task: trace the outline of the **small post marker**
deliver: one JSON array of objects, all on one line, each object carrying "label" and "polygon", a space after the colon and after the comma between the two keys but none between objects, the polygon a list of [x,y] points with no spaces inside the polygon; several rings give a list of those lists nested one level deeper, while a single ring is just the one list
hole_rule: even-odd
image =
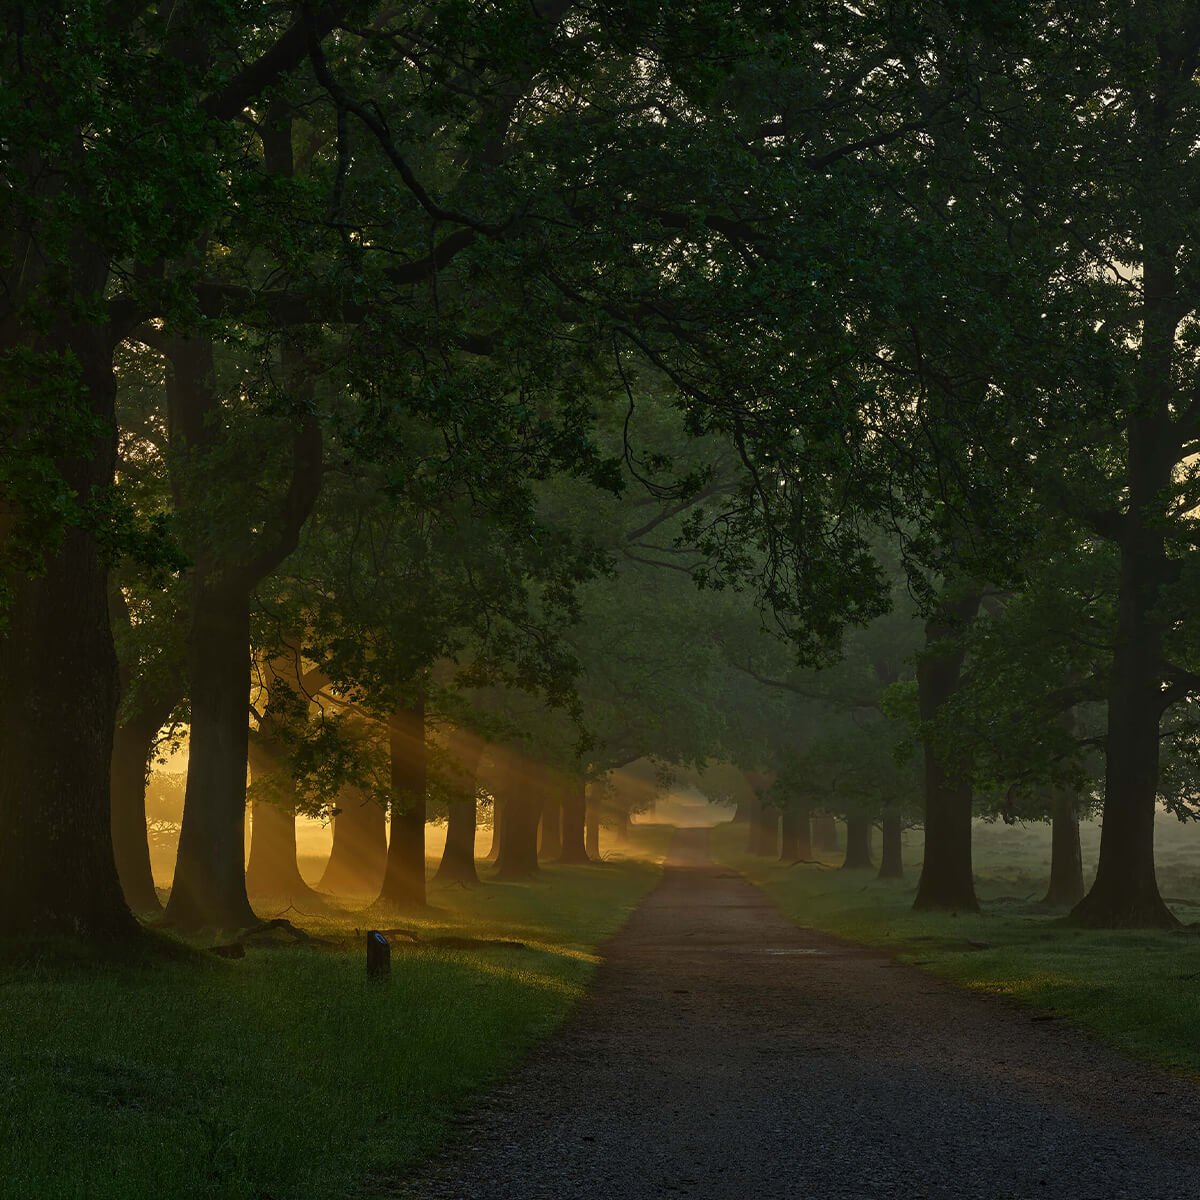
[{"label": "small post marker", "polygon": [[391,965],[390,945],[384,934],[377,930],[369,930],[366,936],[366,968],[368,979],[385,980],[389,978]]}]

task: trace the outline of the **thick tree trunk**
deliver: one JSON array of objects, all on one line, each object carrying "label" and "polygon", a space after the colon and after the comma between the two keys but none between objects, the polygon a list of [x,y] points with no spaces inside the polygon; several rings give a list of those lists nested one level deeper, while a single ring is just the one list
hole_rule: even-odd
[{"label": "thick tree trunk", "polygon": [[779,834],[781,813],[778,807],[760,801],[754,813],[751,825],[751,853],[759,856],[777,858],[780,852]]},{"label": "thick tree trunk", "polygon": [[884,811],[882,822],[882,853],[878,879],[903,879],[902,838],[903,822],[900,812],[887,807]]},{"label": "thick tree trunk", "polygon": [[842,864],[842,869],[868,869],[874,866],[871,854],[871,842],[872,822],[867,818],[852,815],[847,818],[847,833],[845,858]]},{"label": "thick tree trunk", "polygon": [[1109,702],[1105,799],[1097,874],[1091,889],[1070,914],[1073,923],[1092,928],[1169,928],[1179,924],[1162,899],[1157,884],[1154,854],[1154,821],[1157,796],[1161,698],[1141,679],[1129,680],[1127,691],[1116,682],[1123,676],[1141,674],[1120,661],[1128,655],[1119,650],[1115,656]]},{"label": "thick tree trunk", "polygon": [[478,737],[461,734],[451,739],[451,749],[454,755],[457,790],[463,793],[448,804],[447,830],[444,851],[434,878],[441,883],[478,884],[479,880],[475,862],[475,846],[477,831],[477,810],[476,781],[484,745]]},{"label": "thick tree trunk", "polygon": [[813,850],[810,815],[809,809],[790,806],[783,810],[781,824],[781,842],[780,861],[788,864],[813,860]]},{"label": "thick tree trunk", "polygon": [[501,796],[492,788],[493,799],[491,837],[486,861],[494,863],[499,857],[502,832],[504,802]]},{"label": "thick tree trunk", "polygon": [[149,757],[157,734],[163,723],[151,717],[142,720],[133,719],[115,729],[111,767],[111,824],[114,858],[124,897],[130,908],[136,912],[157,913],[163,909],[154,884],[149,851],[145,803]]},{"label": "thick tree trunk", "polygon": [[476,798],[451,801],[448,806],[446,841],[442,857],[434,876],[435,881],[441,883],[458,883],[472,885],[480,883],[475,863],[475,843],[477,831],[477,805]]},{"label": "thick tree trunk", "polygon": [[800,836],[798,811],[789,805],[782,810],[781,821],[780,846],[780,861],[786,863],[795,862],[800,856],[798,850]]},{"label": "thick tree trunk", "polygon": [[559,862],[570,865],[583,865],[591,862],[585,845],[587,804],[586,791],[586,777],[581,774],[566,777],[561,805],[562,817],[562,845]]},{"label": "thick tree trunk", "polygon": [[[139,929],[122,895],[114,859],[110,814],[110,774],[118,679],[109,618],[106,576],[93,533],[71,528],[35,578],[12,572],[6,580],[10,595],[0,636],[0,688],[11,710],[0,724],[0,936],[61,934],[106,938],[133,936]],[[115,433],[97,440],[90,458],[63,464],[64,477],[84,503],[111,480],[115,456]],[[93,411],[106,423],[113,424],[113,384],[109,346],[74,345],[90,391]]]},{"label": "thick tree trunk", "polygon": [[508,762],[503,773],[504,816],[501,824],[499,853],[496,861],[497,878],[503,880],[525,879],[538,874],[538,829],[542,805],[542,795],[529,771],[520,768],[516,762]]},{"label": "thick tree trunk", "polygon": [[[1154,861],[1154,822],[1158,788],[1160,723],[1165,707],[1188,692],[1187,685],[1169,685],[1163,651],[1163,589],[1173,577],[1164,534],[1174,472],[1185,436],[1176,425],[1171,406],[1177,399],[1174,362],[1181,313],[1176,263],[1178,248],[1156,207],[1144,216],[1142,300],[1143,327],[1136,380],[1136,397],[1126,424],[1127,507],[1117,522],[1116,541],[1120,556],[1114,653],[1109,679],[1104,810],[1097,873],[1091,890],[1070,914],[1074,923],[1096,928],[1172,927],[1179,924],[1159,894]],[[1162,153],[1151,138],[1151,152]]]},{"label": "thick tree trunk", "polygon": [[404,907],[423,907],[426,902],[426,866],[425,843],[426,809],[426,755],[423,698],[418,698],[410,707],[394,710],[388,721],[392,792],[389,845],[384,879],[379,899],[381,903]]},{"label": "thick tree trunk", "polygon": [[826,814],[821,814],[812,818],[812,834],[814,847],[820,851],[835,852],[840,849],[838,830],[835,818]]},{"label": "thick tree trunk", "polygon": [[203,588],[196,597],[188,653],[191,688],[191,716],[188,777],[174,880],[164,919],[171,926],[184,930],[215,929],[231,931],[253,925],[256,919],[248,899],[245,878],[245,819],[250,661],[248,596],[237,588],[224,591]]},{"label": "thick tree trunk", "polygon": [[1078,812],[1074,795],[1062,788],[1055,790],[1052,801],[1052,840],[1050,881],[1043,903],[1049,906],[1075,906],[1085,895]]},{"label": "thick tree trunk", "polygon": [[333,838],[330,858],[318,886],[320,891],[340,896],[378,896],[382,885],[387,855],[387,816],[384,807],[369,796],[348,789],[339,799],[337,811],[333,819]]},{"label": "thick tree trunk", "polygon": [[[914,908],[920,910],[979,911],[974,889],[972,858],[972,814],[973,794],[967,766],[961,765],[956,770],[944,762],[937,746],[927,739],[924,748],[925,855]],[[926,624],[925,649],[917,664],[919,710],[922,722],[932,722],[958,689],[965,652],[960,635],[974,619],[980,603],[980,594],[973,590],[953,599],[944,599],[938,611]]]},{"label": "thick tree trunk", "polygon": [[249,859],[246,870],[247,891],[249,895],[296,902],[311,900],[314,892],[300,874],[297,859],[296,824],[295,810],[273,802],[255,801],[251,807],[251,838]]},{"label": "thick tree trunk", "polygon": [[563,806],[558,790],[561,781],[556,772],[547,772],[549,782],[556,786],[544,796],[540,829],[539,858],[544,861],[555,861],[561,859],[563,848]]}]

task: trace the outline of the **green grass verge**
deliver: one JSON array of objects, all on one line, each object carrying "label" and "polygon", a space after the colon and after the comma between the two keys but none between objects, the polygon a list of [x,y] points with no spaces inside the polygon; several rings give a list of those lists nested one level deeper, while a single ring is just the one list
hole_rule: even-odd
[{"label": "green grass verge", "polygon": [[667,831],[648,829],[638,833],[645,860],[619,859],[591,868],[548,868],[537,882],[430,891],[435,910],[423,918],[397,917],[393,923],[425,930],[524,941],[527,949],[416,950],[394,942],[392,979],[386,984],[366,982],[360,929],[380,922],[363,914],[300,923],[335,942],[332,946],[251,949],[242,961],[187,950],[165,955],[144,949],[122,961],[87,959],[60,946],[37,962],[0,962],[0,1194],[5,1197],[104,1200],[211,1197],[226,1200],[311,1200],[389,1195],[416,1163],[436,1149],[450,1121],[476,1091],[512,1067],[534,1042],[553,1031],[580,995],[597,962],[595,947],[616,931],[657,880]]},{"label": "green grass verge", "polygon": [[[887,950],[901,959],[963,986],[1019,1002],[1092,1031],[1108,1043],[1141,1058],[1195,1077],[1200,1074],[1200,928],[1193,924],[1176,933],[1083,931],[1063,926],[1060,913],[1041,911],[1035,903],[1045,889],[1044,864],[1026,843],[1039,841],[1020,830],[980,827],[976,834],[977,889],[984,911],[979,914],[932,914],[912,912],[921,851],[918,833],[906,851],[906,881],[880,882],[868,871],[846,871],[802,865],[790,867],[745,854],[745,829],[726,824],[713,830],[713,857],[740,871],[770,894],[784,913],[802,925]],[[1177,910],[1186,922],[1196,920],[1188,895],[1178,898]],[[1171,881],[1177,893],[1186,881],[1182,877]],[[837,864],[838,855],[824,855],[826,863]]]}]

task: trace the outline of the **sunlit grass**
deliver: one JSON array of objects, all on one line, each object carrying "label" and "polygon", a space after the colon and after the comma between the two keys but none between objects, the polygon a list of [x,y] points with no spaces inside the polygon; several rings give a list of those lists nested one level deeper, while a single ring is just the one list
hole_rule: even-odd
[{"label": "sunlit grass", "polygon": [[[727,824],[713,831],[713,854],[764,887],[786,913],[800,924],[887,949],[898,957],[973,990],[993,994],[1084,1027],[1120,1049],[1179,1071],[1200,1076],[1200,929],[1191,926],[1174,933],[1085,931],[1064,926],[1061,913],[1041,911],[1036,903],[1045,889],[1045,864],[1035,851],[1041,842],[1004,827],[977,830],[977,887],[984,910],[978,914],[933,914],[912,912],[921,850],[918,834],[906,850],[907,880],[880,883],[871,872],[787,866],[745,854],[745,831]],[[1194,919],[1191,906],[1200,899],[1191,882],[1195,868],[1168,847],[1165,854],[1164,886],[1185,923]],[[828,853],[822,859],[833,867],[839,857]]]},{"label": "sunlit grass", "polygon": [[[224,960],[206,953],[139,953],[123,961],[93,960],[59,947],[31,964],[23,952],[0,964],[0,1196],[113,1200],[145,1197],[298,1200],[390,1194],[413,1163],[435,1150],[450,1120],[475,1091],[497,1077],[560,1023],[594,971],[596,946],[617,930],[657,878],[663,831],[642,832],[648,861],[622,860],[585,868],[548,868],[536,882],[431,890],[432,909],[422,915],[357,913],[308,919],[288,914],[323,943],[248,951],[242,960]],[[451,935],[519,940],[525,948],[441,949],[394,940],[392,980],[382,985],[365,979],[361,932],[390,921],[426,936]]]}]

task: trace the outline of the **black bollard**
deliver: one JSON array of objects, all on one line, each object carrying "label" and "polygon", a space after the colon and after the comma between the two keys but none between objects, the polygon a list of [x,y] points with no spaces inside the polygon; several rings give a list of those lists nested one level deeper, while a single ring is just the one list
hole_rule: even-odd
[{"label": "black bollard", "polygon": [[391,959],[389,942],[382,932],[376,930],[367,931],[366,940],[366,967],[368,979],[386,980],[390,975]]}]

